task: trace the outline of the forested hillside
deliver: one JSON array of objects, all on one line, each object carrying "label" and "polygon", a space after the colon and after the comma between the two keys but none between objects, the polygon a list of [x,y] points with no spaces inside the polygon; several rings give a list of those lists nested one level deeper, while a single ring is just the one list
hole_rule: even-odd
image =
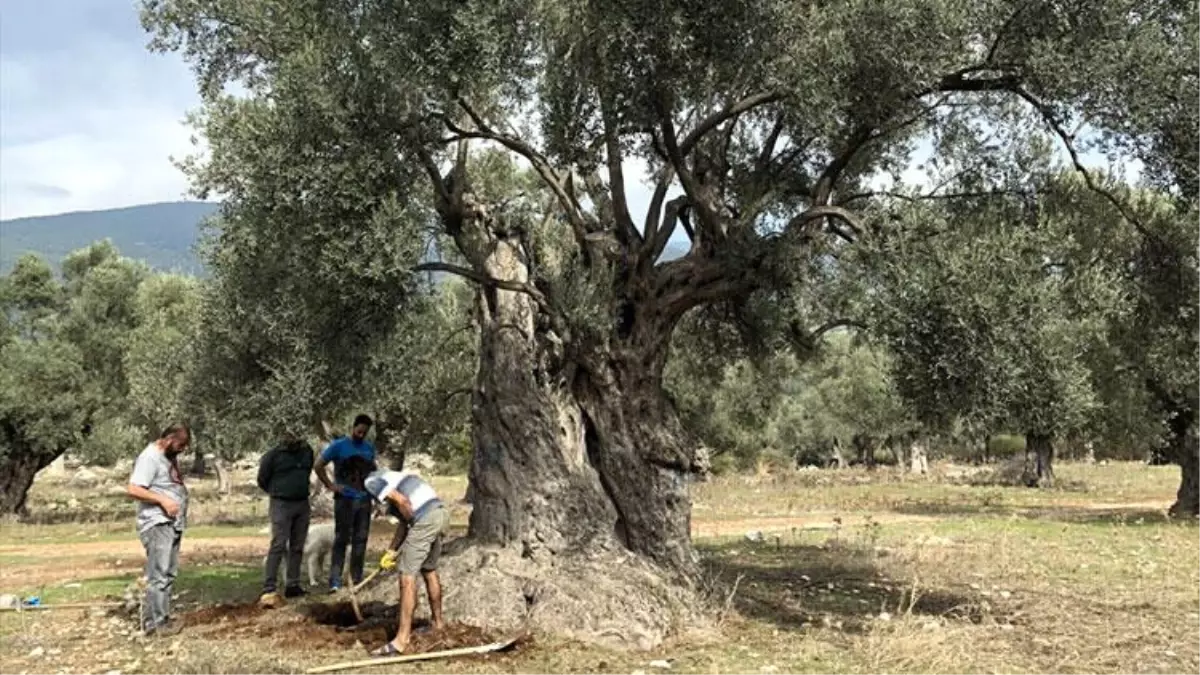
[{"label": "forested hillside", "polygon": [[156,269],[198,273],[202,267],[194,249],[199,235],[201,222],[216,211],[217,204],[202,202],[168,202],[105,210],[77,212],[0,221],[0,271],[8,272],[23,253],[34,252],[55,263],[74,250],[85,247],[98,240],[109,239],[127,256],[141,260]]}]

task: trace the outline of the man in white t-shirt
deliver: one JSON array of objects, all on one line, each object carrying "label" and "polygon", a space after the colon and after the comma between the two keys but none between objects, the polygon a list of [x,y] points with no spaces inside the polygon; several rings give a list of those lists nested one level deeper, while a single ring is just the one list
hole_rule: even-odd
[{"label": "man in white t-shirt", "polygon": [[387,505],[389,514],[400,520],[391,545],[381,560],[380,567],[385,570],[398,568],[400,572],[400,619],[396,639],[370,653],[375,656],[388,656],[404,653],[408,645],[416,601],[415,579],[418,571],[423,577],[427,590],[434,630],[441,630],[444,626],[442,611],[442,591],[437,569],[441,551],[443,536],[449,521],[448,512],[432,487],[415,473],[407,471],[377,471],[370,474],[364,483],[366,490],[380,503]]}]

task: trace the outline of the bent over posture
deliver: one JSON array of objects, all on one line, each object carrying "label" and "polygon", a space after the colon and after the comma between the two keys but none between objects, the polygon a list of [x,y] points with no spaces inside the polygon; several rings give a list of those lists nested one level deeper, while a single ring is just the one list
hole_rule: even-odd
[{"label": "bent over posture", "polygon": [[380,567],[386,570],[398,568],[400,573],[400,615],[398,631],[394,640],[372,652],[373,656],[385,656],[403,653],[408,646],[416,600],[415,578],[419,571],[422,575],[426,586],[431,612],[431,620],[435,631],[444,628],[442,609],[442,591],[437,570],[444,534],[449,522],[449,514],[431,486],[414,473],[403,471],[375,471],[365,481],[366,490],[379,502],[387,505],[389,514],[399,518],[399,523],[391,545],[381,560]]}]

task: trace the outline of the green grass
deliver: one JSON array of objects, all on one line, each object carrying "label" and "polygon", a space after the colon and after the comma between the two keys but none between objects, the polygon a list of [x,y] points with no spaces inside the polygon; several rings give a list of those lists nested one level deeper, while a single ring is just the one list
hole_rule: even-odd
[{"label": "green grass", "polygon": [[[938,477],[911,477],[888,471],[793,472],[772,476],[723,476],[696,488],[694,519],[709,522],[790,516],[831,520],[835,515],[870,514],[827,530],[785,529],[757,544],[746,540],[739,524],[732,536],[698,539],[715,605],[712,625],[682,635],[648,653],[615,652],[543,635],[517,654],[406,665],[404,673],[584,672],[656,672],[650,660],[670,659],[670,672],[1198,672],[1200,649],[1193,638],[1200,616],[1196,521],[1170,521],[1148,504],[1169,504],[1178,480],[1177,470],[1133,464],[1094,466],[1064,464],[1058,474],[1072,489],[1055,490],[957,485]],[[184,649],[130,665],[119,638],[99,637],[60,658],[92,671],[120,666],[125,672],[291,672],[337,660],[361,658],[361,651],[283,649],[272,646],[280,628],[263,626],[188,635]],[[246,555],[242,565],[219,560],[183,567],[178,587],[186,607],[255,600],[262,570]],[[66,612],[0,618],[0,659],[13,670],[59,667],[59,662],[27,660],[28,651],[78,629]],[[81,601],[119,593],[134,575],[85,580],[78,588],[24,586],[23,590],[43,592],[46,602]],[[188,531],[189,538],[256,533],[256,526],[203,525]],[[75,537],[81,526],[32,526],[42,536]],[[99,537],[132,538],[130,523],[100,531]],[[22,552],[0,558],[0,563],[28,565],[39,560]],[[466,485],[460,478],[438,486],[447,497]],[[23,526],[8,526],[21,542],[35,539]],[[889,517],[917,515],[924,518],[892,522]],[[455,520],[461,525],[465,511],[456,507]],[[46,565],[54,563],[48,546]]]},{"label": "green grass", "polygon": [[[176,584],[176,592],[189,603],[202,604],[236,601],[251,601],[257,597],[256,591],[261,585],[263,571],[260,566],[227,564],[223,565],[182,566]],[[126,587],[140,575],[136,573],[131,573],[42,586],[26,586],[9,590],[23,598],[38,596],[43,604],[79,603],[121,599]]]}]

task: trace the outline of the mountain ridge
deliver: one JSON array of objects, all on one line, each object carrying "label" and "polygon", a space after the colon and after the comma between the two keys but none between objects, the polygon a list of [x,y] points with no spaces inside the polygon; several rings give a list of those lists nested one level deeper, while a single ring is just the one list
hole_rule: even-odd
[{"label": "mountain ridge", "polygon": [[[145,204],[109,209],[75,211],[58,214],[0,220],[0,274],[8,273],[22,254],[30,252],[43,256],[56,270],[67,254],[104,239],[111,240],[123,256],[143,261],[154,269],[203,276],[206,270],[196,253],[202,223],[219,210],[219,203],[195,201],[175,201]],[[671,241],[662,255],[665,261],[687,254],[687,243]]]}]

